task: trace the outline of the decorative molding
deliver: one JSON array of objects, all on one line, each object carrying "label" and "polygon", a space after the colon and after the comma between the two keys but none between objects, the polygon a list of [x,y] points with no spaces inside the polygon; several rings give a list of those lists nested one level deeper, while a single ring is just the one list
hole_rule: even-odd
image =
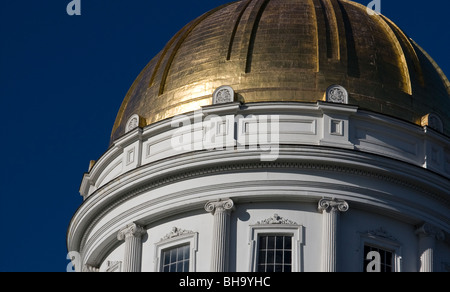
[{"label": "decorative molding", "polygon": [[162,241],[170,239],[184,235],[190,234],[194,234],[195,232],[190,230],[186,230],[175,227],[173,227],[171,232],[165,235],[160,241]]},{"label": "decorative molding", "polygon": [[125,132],[127,133],[133,130],[139,126],[139,117],[138,115],[134,115],[130,117],[126,124],[126,128]]},{"label": "decorative molding", "polygon": [[106,272],[121,272],[122,265],[122,261],[107,261],[107,265]]},{"label": "decorative molding", "polygon": [[277,214],[274,214],[272,217],[265,219],[261,221],[256,222],[256,225],[268,225],[272,224],[289,225],[298,225],[297,223],[293,221],[282,217]]},{"label": "decorative molding", "polygon": [[431,128],[441,133],[443,133],[443,123],[441,118],[437,115],[433,113],[431,113],[422,117],[421,121],[421,125],[424,127],[426,126]]},{"label": "decorative molding", "polygon": [[127,238],[128,237],[134,237],[138,238],[142,237],[142,235],[146,234],[146,230],[142,227],[134,223],[131,223],[126,226],[119,231],[117,237],[118,240],[121,241]]},{"label": "decorative molding", "polygon": [[215,201],[210,201],[206,203],[204,208],[208,213],[212,213],[214,215],[217,211],[222,212],[231,212],[234,208],[234,201],[228,198],[226,199],[219,199]]},{"label": "decorative molding", "polygon": [[368,230],[365,234],[370,237],[373,237],[386,239],[391,241],[398,242],[398,240],[393,236],[381,227],[380,228],[373,230]]},{"label": "decorative molding", "polygon": [[[413,182],[399,179],[386,175],[370,171],[344,166],[333,164],[306,162],[269,162],[247,163],[240,163],[223,165],[206,168],[199,170],[179,173],[171,176],[168,176],[163,179],[155,179],[150,181],[145,185],[131,190],[124,194],[119,198],[101,209],[100,214],[95,219],[91,221],[89,225],[83,233],[83,236],[80,241],[79,250],[85,249],[87,236],[98,221],[112,209],[126,201],[144,192],[175,182],[180,179],[186,179],[208,174],[210,175],[218,172],[267,168],[272,168],[276,169],[283,168],[308,169],[315,169],[323,171],[334,171],[344,173],[351,175],[357,175],[385,181],[418,191],[437,200],[446,206],[450,206],[450,200],[446,197],[441,196],[415,184]],[[95,193],[88,197],[92,199]]]},{"label": "decorative molding", "polygon": [[436,239],[441,241],[445,239],[445,233],[439,228],[431,224],[427,223],[424,223],[418,227],[415,232],[416,234],[422,237],[432,237]]},{"label": "decorative molding", "polygon": [[218,104],[230,103],[234,102],[234,96],[235,94],[233,89],[229,86],[221,86],[214,91],[213,96],[213,105]]},{"label": "decorative molding", "polygon": [[327,89],[326,94],[326,101],[329,102],[335,103],[348,104],[348,93],[346,89],[342,86],[338,85],[332,85]]},{"label": "decorative molding", "polygon": [[143,128],[145,125],[145,119],[138,115],[139,114],[133,114],[128,120],[126,124],[125,133],[131,132],[133,130],[137,128]]},{"label": "decorative molding", "polygon": [[339,211],[344,212],[348,211],[349,207],[348,203],[346,201],[342,200],[328,198],[324,198],[320,200],[318,204],[318,208],[320,212],[327,211],[325,212],[332,211]]},{"label": "decorative molding", "polygon": [[82,272],[99,272],[99,268],[92,266],[88,265],[84,265]]}]

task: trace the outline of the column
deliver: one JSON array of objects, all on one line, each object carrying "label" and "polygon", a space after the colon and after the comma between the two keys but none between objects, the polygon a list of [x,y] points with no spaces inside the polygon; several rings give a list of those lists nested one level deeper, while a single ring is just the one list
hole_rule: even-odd
[{"label": "column", "polygon": [[345,212],[349,209],[348,202],[341,200],[324,198],[319,201],[318,207],[319,211],[323,213],[322,241],[322,272],[337,272],[337,241],[339,216],[340,212]]},{"label": "column", "polygon": [[435,245],[436,239],[440,240],[444,240],[444,233],[439,229],[432,225],[428,223],[424,223],[418,228],[417,228],[415,233],[419,236],[419,246],[420,268],[420,272],[434,272],[434,254],[433,256]]},{"label": "column", "polygon": [[205,210],[210,213],[214,216],[213,237],[213,243],[211,262],[211,272],[228,272],[228,254],[229,240],[230,218],[231,211],[234,209],[234,202],[230,199],[226,199],[222,200],[220,200],[207,202],[205,206]]},{"label": "column", "polygon": [[125,240],[125,250],[123,264],[123,272],[141,272],[142,247],[142,236],[146,233],[145,229],[138,225],[132,223],[121,229],[118,233],[117,237],[119,241]]}]

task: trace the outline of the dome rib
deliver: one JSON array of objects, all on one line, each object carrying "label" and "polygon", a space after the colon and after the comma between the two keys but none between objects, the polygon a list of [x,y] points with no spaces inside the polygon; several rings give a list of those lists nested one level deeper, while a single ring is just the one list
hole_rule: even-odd
[{"label": "dome rib", "polygon": [[[423,72],[418,56],[411,43],[411,42],[404,32],[394,23],[389,19],[386,17],[382,15],[380,15],[383,19],[391,28],[394,32],[399,40],[405,52],[405,50],[406,50],[412,62],[413,67],[418,79],[421,86],[424,87],[425,83],[424,79]],[[411,70],[410,73],[411,75]]]},{"label": "dome rib", "polygon": [[256,36],[261,18],[266,8],[270,1],[271,0],[258,0],[258,5],[254,7],[254,11],[252,11],[252,15],[256,12],[253,23],[252,28],[250,35],[250,39],[247,48],[247,53],[245,69],[245,73],[250,73],[251,71],[251,67],[253,58],[253,54]]},{"label": "dome rib", "polygon": [[324,94],[329,85],[338,84],[344,86],[349,94],[349,103],[364,109],[395,117],[419,125],[422,117],[433,112],[443,120],[445,134],[450,136],[450,82],[431,57],[411,40],[389,19],[381,15],[368,16],[365,6],[346,0],[243,0],[223,5],[204,14],[181,29],[143,70],[129,90],[119,110],[111,135],[111,143],[125,133],[125,123],[132,116],[136,114],[142,117],[147,125],[212,104],[212,95],[215,89],[223,85],[230,85],[245,103],[281,101],[296,102],[315,102],[324,98]]},{"label": "dome rib", "polygon": [[328,59],[335,60],[340,60],[340,51],[339,32],[337,19],[334,7],[330,0],[320,0],[320,2],[324,16],[326,30],[326,34],[327,54]]},{"label": "dome rib", "polygon": [[212,10],[204,14],[192,22],[191,23],[188,27],[188,28],[184,30],[184,33],[182,33],[178,41],[173,49],[167,62],[167,64],[164,70],[162,79],[160,83],[159,91],[159,95],[163,95],[169,71],[171,68],[173,61],[181,46],[186,39],[196,27],[208,17],[216,12],[229,5],[231,5],[228,3]]},{"label": "dome rib", "polygon": [[236,8],[236,11],[240,11],[240,12],[235,22],[234,23],[233,30],[231,34],[226,60],[228,61],[231,60],[231,55],[237,31],[242,19],[243,15],[252,1],[253,0],[247,0],[246,2],[242,2],[242,5]]},{"label": "dome rib", "polygon": [[[401,88],[406,94],[412,95],[412,89],[410,76],[408,66],[406,60],[405,54],[399,40],[397,36],[389,24],[385,20],[385,18],[378,14],[368,15],[375,21],[385,30],[386,36],[388,36],[390,42],[394,47],[397,54],[396,63],[396,67],[400,69]],[[362,13],[367,13],[367,7],[361,4],[355,2],[344,0],[340,0],[356,7],[362,11]]]}]

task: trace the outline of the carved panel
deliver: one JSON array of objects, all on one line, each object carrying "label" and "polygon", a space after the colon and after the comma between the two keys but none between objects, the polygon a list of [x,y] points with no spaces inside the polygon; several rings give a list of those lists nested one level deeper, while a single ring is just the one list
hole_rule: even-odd
[{"label": "carved panel", "polygon": [[230,103],[234,101],[234,90],[229,86],[222,86],[218,88],[217,88],[213,94],[213,104],[219,104]]},{"label": "carved panel", "polygon": [[347,90],[343,87],[339,85],[332,85],[327,89],[326,94],[326,101],[329,102],[337,103],[348,104],[348,94]]}]

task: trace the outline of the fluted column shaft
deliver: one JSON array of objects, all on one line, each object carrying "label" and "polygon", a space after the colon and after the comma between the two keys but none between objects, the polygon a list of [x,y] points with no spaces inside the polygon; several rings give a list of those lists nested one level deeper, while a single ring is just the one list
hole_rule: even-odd
[{"label": "fluted column shaft", "polygon": [[436,239],[443,240],[445,234],[441,230],[427,223],[422,224],[416,231],[416,233],[419,237],[419,246],[420,268],[420,272],[434,272],[434,251]]},{"label": "fluted column shaft", "polygon": [[337,240],[339,220],[339,216],[340,212],[346,212],[349,207],[347,202],[341,200],[323,199],[319,201],[318,208],[323,214],[322,241],[322,272],[337,272]]},{"label": "fluted column shaft", "polygon": [[208,202],[205,206],[205,210],[210,213],[214,215],[213,237],[213,241],[211,263],[211,272],[224,272],[228,271],[228,256],[229,240],[230,218],[230,214],[234,207],[234,202],[230,199],[223,200],[213,201]]},{"label": "fluted column shaft", "polygon": [[139,226],[134,223],[132,223],[120,230],[117,237],[119,241],[125,240],[125,248],[123,264],[123,272],[141,272],[142,250],[142,236],[146,233],[145,229]]}]

